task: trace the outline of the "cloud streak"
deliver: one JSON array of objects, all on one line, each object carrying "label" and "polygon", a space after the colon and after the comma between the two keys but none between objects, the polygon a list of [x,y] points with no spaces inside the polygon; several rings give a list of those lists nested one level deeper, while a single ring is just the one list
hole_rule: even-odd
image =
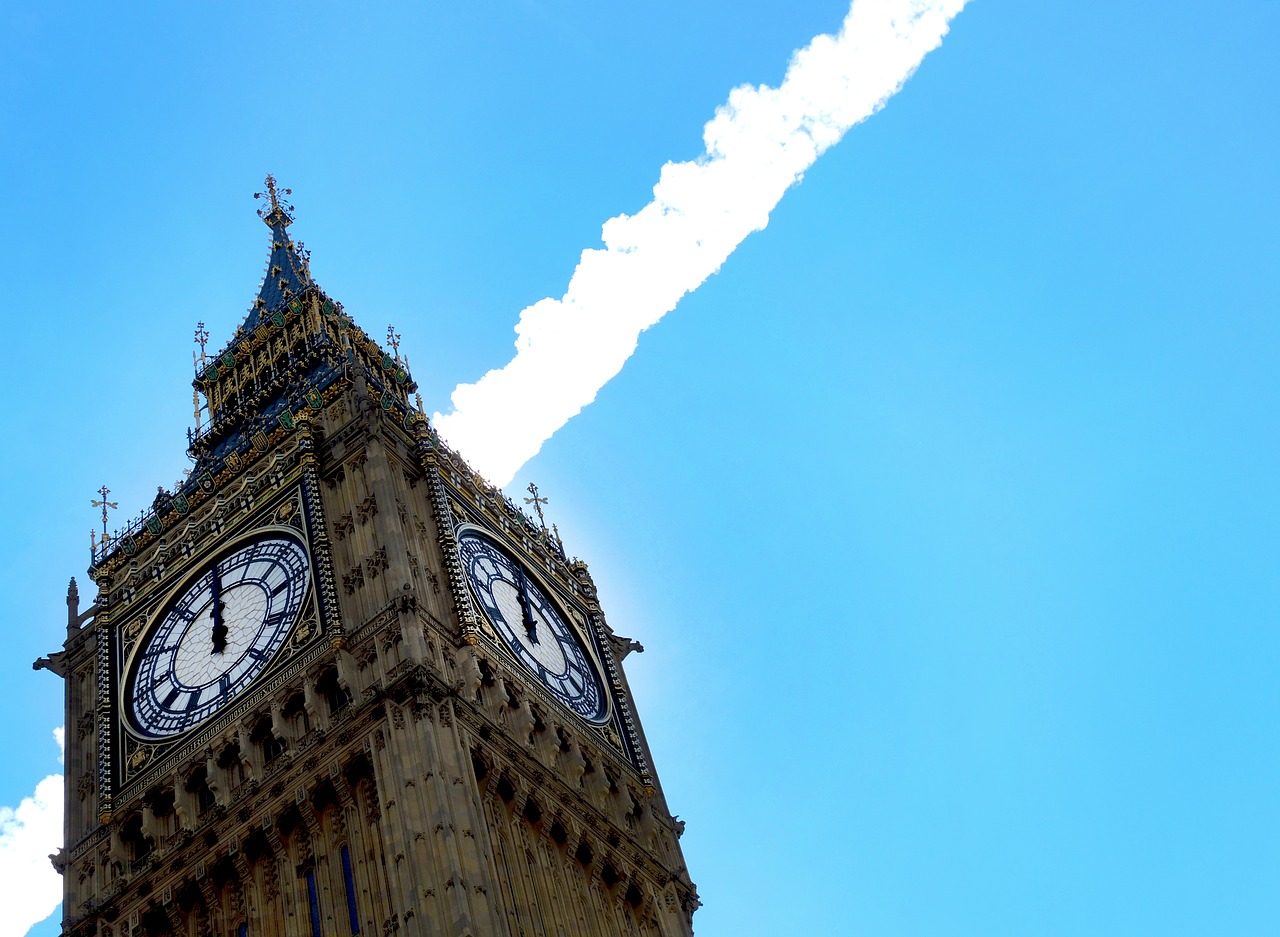
[{"label": "cloud streak", "polygon": [[[23,799],[16,808],[0,806],[0,880],[5,883],[4,913],[0,917],[0,937],[21,937],[33,925],[45,919],[56,909],[62,898],[62,881],[47,857],[59,849],[63,836],[63,775],[57,774],[45,778],[36,787],[33,795]],[[63,728],[57,728],[53,732],[61,753],[63,745]]]},{"label": "cloud streak", "polygon": [[508,364],[452,391],[452,412],[433,415],[436,428],[480,473],[504,486],[545,441],[590,402],[633,353],[640,335],[713,274],[748,235],[766,227],[770,212],[817,158],[855,125],[878,111],[910,78],[926,54],[938,46],[967,0],[855,0],[837,35],[820,35],[793,55],[781,86],[736,87],[704,129],[705,152],[695,160],[664,165],[651,202],[634,215],[619,215],[603,224],[603,249],[585,249],[563,297],[543,299],[522,311],[516,329],[516,355]]}]

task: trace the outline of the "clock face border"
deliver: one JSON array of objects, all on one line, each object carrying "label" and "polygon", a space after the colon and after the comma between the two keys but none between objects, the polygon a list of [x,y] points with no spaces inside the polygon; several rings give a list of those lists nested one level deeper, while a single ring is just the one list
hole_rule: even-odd
[{"label": "clock face border", "polygon": [[[326,513],[318,469],[293,449],[278,463],[279,475],[264,475],[252,490],[252,503],[242,497],[250,480],[243,476],[222,484],[215,490],[225,501],[220,509],[211,500],[197,505],[166,533],[170,544],[164,553],[153,543],[130,559],[135,572],[115,570],[99,623],[105,627],[96,647],[95,712],[97,747],[94,770],[97,778],[99,816],[109,818],[114,808],[203,753],[226,733],[231,723],[262,707],[285,682],[331,653],[330,638],[344,629],[335,580],[332,548],[325,522]],[[140,640],[158,620],[155,614],[168,606],[194,574],[228,546],[272,529],[299,539],[307,554],[312,584],[292,633],[273,662],[233,701],[187,732],[163,739],[140,739],[130,727],[123,685]]]},{"label": "clock face border", "polygon": [[[539,694],[546,695],[557,704],[591,727],[601,729],[613,724],[617,716],[616,707],[604,662],[593,635],[579,625],[574,616],[567,612],[562,590],[548,583],[538,570],[522,559],[519,552],[512,544],[492,530],[473,523],[465,522],[454,527],[454,536],[467,593],[480,616],[494,632],[496,643],[505,653],[518,661],[522,672]],[[557,615],[582,655],[600,696],[601,705],[596,717],[589,717],[578,711],[529,667],[504,634],[502,626],[494,622],[469,573],[463,555],[462,541],[469,537],[476,537],[493,545],[512,563],[516,563]]]},{"label": "clock face border", "polygon": [[[291,640],[310,613],[319,617],[316,560],[305,532],[294,527],[277,524],[266,524],[259,526],[250,526],[230,539],[203,553],[187,566],[182,578],[155,606],[155,614],[145,615],[145,623],[124,655],[119,666],[116,699],[117,723],[127,737],[145,746],[168,746],[181,743],[231,709],[291,656],[287,653]],[[209,571],[212,564],[234,554],[251,542],[270,539],[288,539],[301,549],[307,569],[308,579],[296,612],[280,645],[267,663],[232,697],[204,718],[172,734],[157,736],[146,732],[135,723],[133,692],[139,667],[152,639],[174,607]]]}]

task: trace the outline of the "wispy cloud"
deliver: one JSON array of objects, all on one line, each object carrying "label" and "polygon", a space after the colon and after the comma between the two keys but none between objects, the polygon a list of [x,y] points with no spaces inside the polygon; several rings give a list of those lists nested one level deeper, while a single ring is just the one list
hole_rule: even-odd
[{"label": "wispy cloud", "polygon": [[[5,883],[4,913],[0,915],[0,937],[21,937],[33,925],[47,918],[61,901],[62,881],[47,857],[61,846],[63,835],[63,775],[57,774],[45,778],[36,787],[33,795],[23,799],[16,808],[0,806],[0,880]],[[61,755],[65,731],[60,727],[53,732]]]},{"label": "wispy cloud", "polygon": [[453,412],[433,417],[440,433],[490,480],[504,486],[549,437],[588,404],[634,352],[639,336],[709,277],[750,233],[765,228],[771,211],[816,159],[857,123],[877,112],[908,80],[927,53],[938,46],[967,0],[855,0],[837,35],[820,35],[794,54],[780,87],[736,87],[704,130],[705,151],[697,160],[664,165],[651,202],[635,215],[619,215],[602,226],[603,249],[585,249],[563,297],[544,299],[522,311],[517,325],[516,356],[506,365],[452,391]]}]

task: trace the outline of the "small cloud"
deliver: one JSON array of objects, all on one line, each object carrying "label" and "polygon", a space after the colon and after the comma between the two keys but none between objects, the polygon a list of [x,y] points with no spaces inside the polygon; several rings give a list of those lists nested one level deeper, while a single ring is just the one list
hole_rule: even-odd
[{"label": "small cloud", "polygon": [[[23,937],[31,926],[42,921],[55,911],[62,898],[62,880],[50,863],[49,856],[61,848],[63,833],[63,775],[48,776],[37,784],[34,793],[15,808],[0,805],[0,881],[4,881],[4,914],[0,916],[0,937]],[[62,737],[60,728],[53,733],[61,745]]]}]

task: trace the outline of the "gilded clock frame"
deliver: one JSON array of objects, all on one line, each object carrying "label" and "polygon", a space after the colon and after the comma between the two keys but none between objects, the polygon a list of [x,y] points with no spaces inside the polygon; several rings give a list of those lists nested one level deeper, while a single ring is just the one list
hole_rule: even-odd
[{"label": "gilded clock frame", "polygon": [[[519,563],[526,575],[531,576],[542,593],[555,606],[566,626],[570,628],[591,668],[604,704],[604,711],[597,720],[586,719],[566,705],[533,673],[521,662],[520,667],[540,696],[554,701],[557,706],[573,714],[581,722],[597,731],[612,725],[617,721],[617,706],[602,651],[588,628],[590,613],[567,598],[561,585],[552,583],[527,561],[523,551],[493,529],[473,522],[465,521],[454,526],[454,543],[461,563],[460,539],[469,532],[474,532],[499,545],[513,561]],[[478,601],[469,577],[464,574],[467,594],[478,619],[483,622],[485,635],[496,643],[510,658],[518,659]]]},{"label": "gilded clock frame", "polygon": [[[318,482],[313,471],[304,470],[286,479],[260,503],[244,509],[182,559],[177,585],[159,595],[142,593],[120,615],[119,624],[111,629],[108,650],[111,689],[109,715],[100,716],[99,730],[110,738],[109,793],[113,801],[127,800],[157,775],[173,768],[214,743],[235,721],[260,705],[291,676],[331,652],[331,643],[342,634],[327,535],[323,526]],[[273,532],[294,537],[304,550],[311,576],[303,602],[283,647],[257,677],[224,707],[189,729],[161,740],[141,737],[131,725],[127,687],[138,655],[166,610],[212,558],[250,539]]]},{"label": "gilded clock frame", "polygon": [[[156,605],[154,614],[146,615],[147,620],[132,641],[120,666],[116,702],[123,731],[137,741],[153,745],[159,742],[177,741],[222,715],[229,706],[267,677],[287,658],[289,645],[296,643],[301,629],[307,629],[303,642],[311,638],[308,613],[315,613],[316,577],[315,564],[304,531],[287,525],[271,524],[264,526],[250,526],[239,531],[236,536],[213,545],[187,564],[182,580]],[[267,538],[274,534],[281,534],[298,543],[305,554],[309,575],[305,592],[294,620],[289,627],[285,643],[244,689],[210,715],[181,731],[157,738],[138,731],[134,721],[131,690],[137,678],[136,669],[153,636],[164,620],[167,614],[188,590],[207,573],[208,564],[215,558],[232,554],[243,545],[251,541]]]}]

